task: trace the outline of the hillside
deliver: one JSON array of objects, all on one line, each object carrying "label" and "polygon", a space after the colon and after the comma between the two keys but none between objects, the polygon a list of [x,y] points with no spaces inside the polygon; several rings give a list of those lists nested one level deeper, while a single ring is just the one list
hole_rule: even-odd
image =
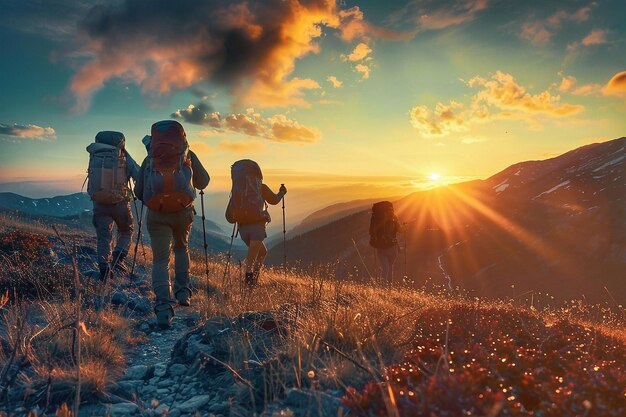
[{"label": "hillside", "polygon": [[[151,310],[150,265],[139,259],[137,279],[118,276],[112,283],[106,309],[95,311],[93,300],[101,291],[92,279],[94,251],[85,234],[65,225],[59,226],[59,236],[48,226],[0,215],[0,293],[18,287],[26,290],[18,303],[0,296],[0,409],[10,415],[67,416],[76,405],[77,369],[81,369],[79,416],[272,416],[303,417],[349,415],[361,416],[476,415],[499,417],[575,417],[588,410],[587,416],[621,417],[626,410],[625,384],[626,342],[623,312],[613,315],[600,306],[575,304],[538,311],[523,303],[476,300],[444,292],[434,293],[403,288],[389,289],[334,280],[331,272],[320,270],[313,276],[267,269],[253,291],[240,286],[241,276],[234,264],[226,274],[219,259],[210,258],[208,284],[204,277],[203,253],[192,250],[192,283],[197,290],[189,308],[177,307],[172,329],[157,329]],[[62,242],[77,243],[78,282],[73,277],[72,260]],[[72,293],[77,284],[81,289],[82,303]],[[82,318],[77,327],[77,310]]]},{"label": "hillside", "polygon": [[[415,193],[396,202],[396,211],[400,219],[408,223],[405,234],[398,239],[407,252],[401,253],[396,264],[396,281],[405,273],[404,260],[406,255],[406,276],[418,286],[433,282],[465,289],[479,296],[496,297],[516,297],[522,295],[548,300],[552,297],[562,300],[584,296],[594,302],[612,300],[618,303],[626,302],[626,284],[623,273],[626,268],[626,165],[626,137],[611,141],[586,146],[547,160],[518,163],[487,179]],[[362,278],[367,276],[353,244],[354,239],[370,271],[376,270],[373,251],[368,245],[369,210],[363,210],[289,240],[287,246],[290,260],[298,259],[302,267],[339,261],[338,273],[344,276],[356,273]],[[282,260],[281,247],[272,252],[271,261],[278,265]]]}]

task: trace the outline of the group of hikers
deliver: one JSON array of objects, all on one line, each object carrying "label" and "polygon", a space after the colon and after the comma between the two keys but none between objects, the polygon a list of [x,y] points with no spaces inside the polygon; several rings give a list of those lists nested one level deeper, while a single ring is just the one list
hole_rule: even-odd
[{"label": "group of hikers", "polygon": [[[134,225],[130,202],[134,197],[143,203],[141,214],[135,209],[140,228],[143,215],[143,206],[147,208],[146,219],[152,253],[152,289],[155,295],[154,310],[158,326],[165,328],[171,327],[175,305],[189,306],[192,293],[189,276],[190,260],[188,245],[195,212],[193,203],[198,189],[203,196],[203,190],[209,185],[210,176],[194,152],[190,150],[183,125],[173,119],[153,123],[150,134],[143,139],[147,154],[140,167],[125,148],[125,136],[119,131],[101,131],[87,148],[89,159],[87,191],[93,202],[93,222],[97,237],[97,260],[99,271],[98,280],[104,284],[116,273],[126,274],[130,272],[124,262],[129,253]],[[288,192],[283,183],[276,194],[264,183],[260,166],[251,159],[236,161],[231,167],[232,190],[226,211],[226,220],[237,226],[239,235],[248,248],[245,263],[245,282],[249,287],[257,284],[267,251],[263,241],[266,237],[266,225],[269,221],[268,204],[277,205]],[[394,262],[399,250],[395,235],[402,230],[389,201],[374,204],[370,227],[371,245],[376,248],[384,280],[391,284]],[[168,269],[172,249],[174,253],[174,277],[172,286]],[[113,223],[117,226],[117,243],[112,251]],[[131,178],[135,184],[134,189],[129,185]]]}]

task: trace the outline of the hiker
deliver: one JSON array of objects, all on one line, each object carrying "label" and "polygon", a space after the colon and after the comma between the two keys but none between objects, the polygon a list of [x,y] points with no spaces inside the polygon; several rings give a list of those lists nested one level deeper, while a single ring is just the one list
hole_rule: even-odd
[{"label": "hiker", "polygon": [[[188,241],[195,213],[193,202],[196,196],[195,188],[202,190],[208,186],[210,179],[208,174],[195,154],[190,150],[183,126],[175,120],[165,120],[152,124],[151,136],[144,138],[143,142],[149,152],[142,164],[134,192],[147,207],[147,229],[149,233],[153,255],[152,284],[156,299],[154,309],[158,325],[163,328],[169,328],[174,314],[173,306],[177,303],[182,306],[189,306],[192,292],[189,286],[189,276],[190,260],[188,248]],[[172,246],[174,254],[174,276],[173,291],[168,268]]]},{"label": "hiker", "polygon": [[[130,177],[136,181],[139,173],[139,168],[137,164],[125,149],[125,138],[122,132],[108,131],[100,131],[95,137],[95,141],[86,148],[90,155],[88,170],[88,182],[87,191],[93,202],[93,218],[92,222],[96,230],[97,240],[97,261],[99,269],[98,279],[103,282],[112,277],[114,269],[124,274],[128,272],[123,260],[127,255],[131,243],[133,228],[133,218],[130,206],[130,200],[132,195],[129,185]],[[113,222],[117,227],[117,242],[115,248],[111,254]]]},{"label": "hiker", "polygon": [[388,201],[382,201],[373,204],[369,231],[370,235],[370,245],[375,248],[381,271],[383,281],[386,285],[391,286],[393,279],[393,266],[397,257],[399,249],[396,235],[403,230],[394,212],[393,204]]},{"label": "hiker", "polygon": [[232,188],[231,195],[226,211],[226,220],[232,224],[237,223],[239,235],[248,248],[246,259],[245,280],[246,285],[252,286],[258,283],[259,275],[268,251],[263,241],[266,237],[266,226],[271,220],[267,207],[268,203],[274,205],[278,204],[287,192],[286,187],[282,184],[277,195],[263,182],[261,169],[257,163],[248,159],[236,161],[231,167]]}]

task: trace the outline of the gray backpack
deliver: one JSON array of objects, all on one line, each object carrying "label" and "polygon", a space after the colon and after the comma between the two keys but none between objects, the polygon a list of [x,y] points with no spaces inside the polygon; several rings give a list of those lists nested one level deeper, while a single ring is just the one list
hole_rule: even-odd
[{"label": "gray backpack", "polygon": [[90,153],[88,172],[88,181],[87,192],[93,201],[102,204],[115,204],[128,200],[130,194],[126,172],[126,159],[124,149],[125,139],[123,134],[119,132],[107,131],[103,131],[96,134],[95,143],[90,144],[86,149]]}]

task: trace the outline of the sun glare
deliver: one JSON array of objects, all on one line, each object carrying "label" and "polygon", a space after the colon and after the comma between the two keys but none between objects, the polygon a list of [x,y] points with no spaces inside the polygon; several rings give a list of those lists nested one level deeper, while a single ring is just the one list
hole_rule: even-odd
[{"label": "sun glare", "polygon": [[438,173],[432,172],[434,173],[429,174],[428,177],[430,180],[435,182],[440,180],[441,179],[441,175]]}]

